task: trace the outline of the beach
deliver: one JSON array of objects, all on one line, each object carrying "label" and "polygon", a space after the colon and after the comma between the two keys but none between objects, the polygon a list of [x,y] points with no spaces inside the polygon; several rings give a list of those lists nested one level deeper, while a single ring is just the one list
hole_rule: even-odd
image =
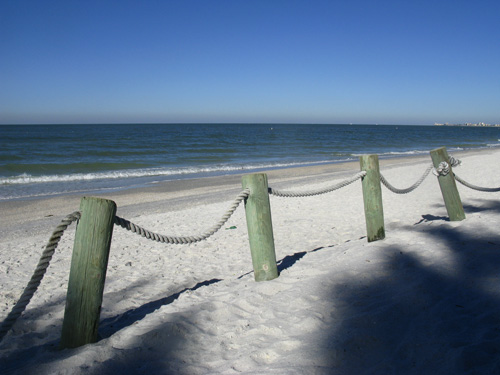
[{"label": "beach", "polygon": [[[498,287],[500,280],[500,206],[497,193],[480,192],[458,185],[467,219],[459,222],[449,222],[436,176],[430,174],[414,192],[399,196],[382,187],[386,236],[385,240],[367,243],[361,181],[327,194],[301,198],[270,197],[275,245],[280,276],[273,281],[254,282],[243,203],[219,231],[205,241],[187,245],[171,245],[154,242],[118,227],[114,228],[99,328],[100,341],[80,348],[58,351],[75,229],[75,223],[66,230],[43,281],[25,312],[0,344],[0,366],[5,374],[155,374],[424,374],[440,373],[473,374],[500,373],[500,293]],[[117,202],[117,215],[157,233],[178,236],[200,234],[216,223],[242,189],[240,174],[166,181],[137,189],[128,189],[97,195]],[[79,209],[80,195],[63,195],[41,199],[0,201],[0,316],[3,321],[21,294],[53,229],[66,215]],[[283,190],[304,191],[329,187],[359,172],[359,161],[266,171],[270,187]],[[453,170],[463,179],[478,186],[500,187],[497,162],[500,150],[493,148],[452,153],[463,162]],[[381,159],[381,173],[397,188],[406,188],[419,179],[431,162],[430,156],[421,154],[413,157]]]}]

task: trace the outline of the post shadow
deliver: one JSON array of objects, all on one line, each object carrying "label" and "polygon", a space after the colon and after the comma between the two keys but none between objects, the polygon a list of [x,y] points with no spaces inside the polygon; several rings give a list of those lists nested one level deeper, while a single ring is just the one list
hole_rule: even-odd
[{"label": "post shadow", "polygon": [[170,304],[179,298],[184,293],[188,291],[194,291],[204,286],[208,286],[222,281],[222,279],[218,279],[214,278],[214,279],[203,281],[190,288],[185,288],[178,292],[171,295],[145,304],[139,307],[129,310],[122,314],[103,319],[100,324],[99,333],[99,339],[104,339],[109,337],[125,327],[129,326],[142,319],[147,315],[153,312],[163,306]]}]

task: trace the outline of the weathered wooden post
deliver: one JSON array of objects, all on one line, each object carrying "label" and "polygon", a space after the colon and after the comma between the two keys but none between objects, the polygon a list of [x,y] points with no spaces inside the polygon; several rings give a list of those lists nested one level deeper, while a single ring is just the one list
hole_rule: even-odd
[{"label": "weathered wooden post", "polygon": [[441,147],[430,151],[434,167],[438,168],[440,163],[444,162],[448,164],[449,171],[446,175],[440,174],[438,177],[440,187],[450,221],[460,221],[465,219],[465,214],[458,190],[457,189],[455,180],[447,151],[445,147]]},{"label": "weathered wooden post", "polygon": [[366,171],[366,176],[363,177],[362,181],[362,185],[364,204],[365,217],[367,230],[367,238],[368,242],[384,239],[385,235],[384,220],[382,198],[378,155],[362,155],[360,158],[360,164],[361,170]]},{"label": "weathered wooden post", "polygon": [[81,218],[76,229],[68,287],[60,348],[73,348],[97,341],[97,335],[107,266],[111,242],[114,218],[116,211],[116,205],[114,201],[89,197],[83,197],[80,204]]},{"label": "weathered wooden post", "polygon": [[245,207],[247,224],[255,281],[262,281],[271,280],[278,277],[273,233],[269,198],[267,174],[250,174],[242,177],[242,182],[243,188],[250,188],[250,194],[245,202]]}]

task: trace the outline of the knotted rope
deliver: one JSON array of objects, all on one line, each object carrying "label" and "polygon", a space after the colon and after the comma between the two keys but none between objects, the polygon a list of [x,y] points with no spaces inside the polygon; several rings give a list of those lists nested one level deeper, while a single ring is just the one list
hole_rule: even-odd
[{"label": "knotted rope", "polygon": [[449,163],[450,163],[452,167],[456,167],[461,165],[462,161],[451,156],[449,156]]},{"label": "knotted rope", "polygon": [[249,196],[250,190],[247,188],[240,193],[232,203],[230,207],[222,217],[216,224],[201,235],[185,236],[180,237],[174,236],[161,235],[143,228],[121,217],[115,216],[114,223],[125,229],[149,239],[162,243],[177,244],[188,244],[198,242],[207,239],[219,230],[227,221],[232,215],[241,202]]},{"label": "knotted rope", "polygon": [[56,228],[52,234],[41,256],[35,271],[19,300],[3,322],[0,328],[0,341],[1,341],[14,324],[19,317],[24,311],[40,284],[49,265],[53,255],[64,232],[73,221],[79,220],[81,216],[81,212],[74,212],[66,216]]},{"label": "knotted rope", "polygon": [[450,170],[449,164],[446,162],[443,162],[439,163],[438,167],[433,170],[433,174],[438,177],[441,176],[445,176],[449,174]]},{"label": "knotted rope", "polygon": [[390,184],[382,174],[380,175],[380,179],[383,185],[387,187],[388,189],[394,193],[399,194],[405,194],[409,193],[413,191],[421,185],[421,184],[429,174],[430,172],[434,168],[432,164],[425,170],[425,172],[424,173],[419,180],[417,180],[414,184],[407,188],[403,189],[399,189]]},{"label": "knotted rope", "polygon": [[349,185],[365,176],[367,171],[361,171],[350,178],[339,183],[331,187],[323,189],[301,192],[296,192],[282,191],[271,188],[268,189],[269,194],[278,196],[283,197],[305,197],[323,194],[328,193]]},{"label": "knotted rope", "polygon": [[440,163],[439,164],[437,168],[433,171],[433,174],[438,177],[441,176],[445,176],[449,174],[450,173],[450,169],[451,167],[455,167],[461,165],[461,161],[458,159],[453,158],[455,157],[450,156],[449,159],[449,163],[445,161]]}]

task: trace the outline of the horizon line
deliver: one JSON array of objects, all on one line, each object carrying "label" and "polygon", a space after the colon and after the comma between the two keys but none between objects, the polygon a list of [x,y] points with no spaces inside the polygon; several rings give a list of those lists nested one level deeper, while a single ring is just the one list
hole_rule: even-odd
[{"label": "horizon line", "polygon": [[237,125],[337,125],[360,126],[366,125],[381,126],[433,126],[436,124],[411,124],[389,123],[334,123],[312,122],[240,122],[224,121],[216,122],[212,121],[206,122],[184,122],[179,122],[81,122],[63,122],[51,123],[47,122],[33,123],[0,123],[0,126],[27,126],[50,125],[58,126],[71,125],[184,125],[226,125],[230,124]]}]

